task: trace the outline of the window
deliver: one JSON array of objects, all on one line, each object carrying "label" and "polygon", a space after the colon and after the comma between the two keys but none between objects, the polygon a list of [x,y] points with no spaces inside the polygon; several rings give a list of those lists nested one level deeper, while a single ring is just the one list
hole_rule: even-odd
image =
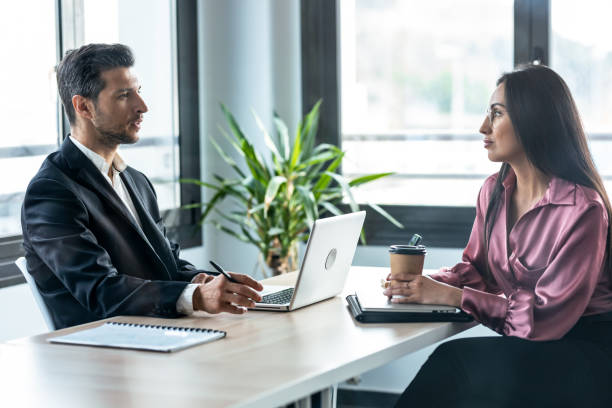
[{"label": "window", "polygon": [[[0,50],[5,57],[0,83],[3,96],[0,100],[0,121],[3,125],[3,135],[0,139],[0,172],[3,176],[0,186],[0,237],[4,238],[21,234],[20,214],[25,188],[40,166],[45,156],[56,149],[57,141],[57,126],[58,110],[54,71],[57,57],[55,19],[55,7],[53,3],[46,1],[33,8],[30,2],[8,2],[0,4]],[[19,41],[7,41],[11,38],[19,38]]]},{"label": "window", "polygon": [[184,247],[201,245],[201,233],[193,227],[198,217],[197,210],[179,211],[181,205],[200,201],[200,190],[196,186],[179,184],[179,178],[200,178],[197,58],[197,3],[171,0],[58,0],[37,3],[35,8],[28,2],[11,2],[0,6],[0,33],[3,39],[0,46],[4,55],[10,55],[15,63],[4,65],[9,70],[0,79],[0,86],[6,96],[0,103],[0,115],[7,136],[0,141],[0,170],[7,176],[0,187],[0,287],[22,281],[21,276],[12,263],[22,253],[20,211],[25,189],[46,155],[55,150],[70,131],[62,115],[56,89],[54,67],[64,51],[92,42],[120,42],[132,47],[136,60],[135,68],[142,86],[142,94],[149,108],[140,134],[141,140],[133,146],[121,146],[120,151],[127,163],[148,175],[155,187],[160,207],[164,215],[169,235]]},{"label": "window", "polygon": [[612,193],[612,163],[609,158],[612,154],[612,84],[610,80],[612,76],[612,29],[607,18],[612,12],[612,5],[609,1],[595,0],[584,1],[579,3],[566,0],[556,0],[551,3],[551,28],[552,34],[550,52],[550,66],[564,78],[573,94],[590,141],[590,146],[596,165],[604,180],[608,194]]},{"label": "window", "polygon": [[0,285],[18,283],[22,278],[12,263],[22,252],[20,214],[25,188],[40,166],[45,156],[56,149],[58,138],[58,103],[56,95],[54,68],[57,59],[55,5],[51,1],[37,2],[35,8],[30,1],[17,2],[3,2],[0,6],[0,50],[4,57],[0,86],[3,95],[0,99],[0,121],[3,125],[3,135],[0,139],[0,172],[2,176],[0,187]]},{"label": "window", "polygon": [[482,136],[478,133],[490,95],[499,76],[513,67],[513,1],[474,0],[462,2],[459,8],[454,0],[422,1],[390,1],[344,0],[339,2],[341,86],[341,144],[346,153],[343,174],[352,178],[366,173],[395,172],[392,176],[356,189],[355,199],[362,202],[376,201],[380,204],[458,206],[473,206],[483,180],[500,166],[488,161],[482,145]]},{"label": "window", "polygon": [[429,246],[462,247],[466,244],[474,218],[477,192],[486,176],[496,171],[499,166],[488,162],[483,151],[478,132],[490,94],[494,88],[497,77],[517,64],[529,62],[548,64],[566,79],[581,111],[596,163],[608,186],[612,185],[612,167],[606,159],[612,147],[611,91],[608,79],[612,73],[612,48],[608,42],[610,5],[604,0],[577,2],[569,0],[469,0],[458,2],[447,0],[422,1],[418,0],[301,0],[302,51],[302,100],[305,113],[319,99],[323,98],[319,141],[341,145],[347,156],[341,172],[349,176],[377,171],[395,171],[396,175],[358,190],[355,195],[362,202],[375,201],[403,223],[407,230],[398,230],[371,211],[365,221],[368,244],[386,244],[403,239],[413,232],[420,232]]}]

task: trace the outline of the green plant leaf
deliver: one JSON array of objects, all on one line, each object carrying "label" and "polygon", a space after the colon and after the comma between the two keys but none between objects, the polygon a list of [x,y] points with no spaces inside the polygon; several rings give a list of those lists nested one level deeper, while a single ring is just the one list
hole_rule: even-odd
[{"label": "green plant leaf", "polygon": [[385,218],[397,227],[403,230],[404,226],[386,211],[382,208],[376,204],[372,203],[367,203],[370,207],[376,211]]},{"label": "green plant leaf", "polygon": [[218,209],[215,209],[215,213],[225,220],[230,222],[239,226],[247,225],[250,228],[254,227],[253,223],[242,213],[235,213],[227,214],[222,211]]},{"label": "green plant leaf", "polygon": [[247,237],[241,234],[240,234],[216,221],[211,221],[211,225],[212,224],[219,230],[244,242],[249,243],[251,243]]},{"label": "green plant leaf", "polygon": [[371,174],[359,177],[349,181],[349,186],[353,187],[373,181],[396,173],[392,172],[386,172],[388,173],[383,173]]},{"label": "green plant leaf", "polygon": [[237,198],[241,203],[246,203],[248,198],[244,196],[248,193],[245,188],[242,184],[240,180],[228,180],[215,173],[211,176],[220,183],[218,191],[223,192],[227,195]]},{"label": "green plant leaf", "polygon": [[288,161],[290,156],[290,143],[288,129],[286,125],[278,115],[275,111],[274,116],[274,121],[277,131],[277,135],[281,153],[282,153],[282,157],[284,161]]},{"label": "green plant leaf", "polygon": [[313,227],[314,221],[318,218],[318,214],[316,202],[315,198],[312,192],[307,188],[303,186],[296,186],[297,190],[299,193],[300,200],[303,206],[308,222],[309,229]]},{"label": "green plant leaf", "polygon": [[268,210],[274,199],[281,185],[285,183],[288,180],[283,176],[274,176],[270,181],[266,190],[264,202],[264,215],[267,215]]},{"label": "green plant leaf", "polygon": [[295,139],[292,147],[290,164],[289,168],[291,172],[292,171],[294,170],[298,162],[300,156],[302,152],[302,147],[301,145],[302,141],[301,136],[301,132],[297,130]]},{"label": "green plant leaf", "polygon": [[362,244],[362,245],[366,245],[367,244],[366,242],[365,231],[362,227],[362,229],[360,233],[360,240]]},{"label": "green plant leaf", "polygon": [[212,210],[215,206],[217,202],[224,199],[226,195],[226,191],[220,190],[215,193],[209,202],[204,204],[204,210],[200,217],[198,224],[199,225],[201,226],[205,220],[208,215]]},{"label": "green plant leaf", "polygon": [[317,154],[327,150],[329,150],[341,152],[341,148],[340,150],[337,146],[330,144],[323,143],[318,145],[313,149],[313,154]]},{"label": "green plant leaf", "polygon": [[273,155],[278,156],[276,157],[281,157],[278,147],[274,142],[269,134],[260,118],[252,108],[251,111],[255,119],[256,123],[262,132],[264,136],[264,141],[267,147],[272,151]]},{"label": "green plant leaf", "polygon": [[192,203],[190,204],[183,205],[179,208],[183,210],[184,210],[196,208],[200,208],[205,204],[201,203]]},{"label": "green plant leaf", "polygon": [[241,147],[237,142],[235,137],[233,137],[225,131],[222,126],[218,125],[217,126],[217,127],[219,131],[222,135],[228,142],[240,155],[240,156],[244,157],[245,155]]},{"label": "green plant leaf", "polygon": [[308,157],[311,155],[318,130],[319,114],[319,109],[322,101],[320,98],[306,116],[304,120],[303,125],[301,123],[300,125],[302,129],[301,133],[303,140],[303,151],[305,156]]},{"label": "green plant leaf", "polygon": [[279,235],[285,232],[283,229],[277,227],[273,227],[268,230],[267,233],[270,236],[274,236]]},{"label": "green plant leaf", "polygon": [[210,138],[211,143],[217,151],[218,153],[229,166],[233,168],[236,173],[241,177],[245,177],[245,175],[234,160],[229,156],[227,155],[216,141],[214,138]]},{"label": "green plant leaf", "polygon": [[254,206],[250,209],[248,211],[249,214],[253,214],[264,209],[265,207],[265,203],[261,203]]},{"label": "green plant leaf", "polygon": [[341,186],[343,190],[346,194],[349,200],[349,205],[353,212],[359,211],[359,207],[354,198],[352,194],[351,188],[348,183],[345,177],[335,173],[329,172],[324,173],[331,177]]},{"label": "green plant leaf", "polygon": [[327,161],[332,160],[337,157],[337,153],[333,152],[325,152],[327,153],[322,153],[314,156],[298,165],[295,169],[297,171],[302,170],[311,166]]},{"label": "green plant leaf", "polygon": [[313,190],[314,194],[317,199],[319,194],[320,196],[321,191],[328,187],[332,179],[330,175],[336,170],[341,163],[344,156],[343,152],[340,153],[336,159],[332,161],[325,171],[320,177],[316,184],[314,185]]},{"label": "green plant leaf", "polygon": [[220,102],[220,106],[225,117],[230,127],[230,129],[234,135],[239,141],[246,140],[245,136],[234,117],[224,104]]},{"label": "green plant leaf", "polygon": [[260,181],[255,179],[252,175],[250,175],[243,179],[241,183],[246,190],[255,198],[259,201],[263,201],[264,196],[265,194],[265,190],[263,186]]},{"label": "green plant leaf", "polygon": [[258,179],[264,184],[268,180],[270,176],[268,172],[268,169],[260,155],[256,152],[240,128],[234,117],[227,109],[224,104],[221,103],[221,108],[225,116],[234,137],[238,140],[240,148],[245,158],[249,168],[254,177]]},{"label": "green plant leaf", "polygon": [[248,142],[249,141],[243,140],[242,146],[247,164],[253,176],[258,180],[264,185],[266,185],[269,179],[269,175],[267,167],[263,162],[260,156],[255,152],[253,148]]},{"label": "green plant leaf", "polygon": [[324,207],[327,210],[334,215],[339,216],[337,215],[342,215],[343,213],[340,209],[331,203],[327,201],[321,201],[320,200],[319,205]]},{"label": "green plant leaf", "polygon": [[259,246],[259,241],[255,239],[245,227],[244,225],[240,225],[241,230],[243,234],[249,241],[250,242],[257,246]]},{"label": "green plant leaf", "polygon": [[326,194],[321,194],[318,200],[320,201],[335,202],[340,201],[343,196],[341,187],[336,190],[327,190],[331,192],[324,193]]}]

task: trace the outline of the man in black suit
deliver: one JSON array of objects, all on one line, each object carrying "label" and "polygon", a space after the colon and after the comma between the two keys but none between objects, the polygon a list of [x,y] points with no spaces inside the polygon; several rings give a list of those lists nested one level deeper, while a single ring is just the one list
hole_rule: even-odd
[{"label": "man in black suit", "polygon": [[22,228],[28,268],[50,310],[56,327],[61,328],[117,315],[144,315],[166,317],[177,317],[195,311],[243,313],[262,297],[255,290],[262,290],[262,285],[243,274],[231,274],[238,283],[229,282],[223,275],[214,277],[200,272],[191,264],[179,258],[179,246],[167,239],[152,185],[145,175],[126,165],[117,153],[118,145],[138,142],[140,127],[147,107],[140,95],[140,86],[132,69],[134,58],[129,48],[119,44],[91,44],[68,52],[57,68],[58,89],[70,123],[71,134],[57,151],[48,156],[27,189],[22,209]]}]

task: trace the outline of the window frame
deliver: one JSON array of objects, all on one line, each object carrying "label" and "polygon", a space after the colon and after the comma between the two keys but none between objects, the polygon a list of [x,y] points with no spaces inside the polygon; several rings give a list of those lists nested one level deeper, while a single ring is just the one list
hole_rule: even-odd
[{"label": "window frame", "polygon": [[[324,101],[320,113],[320,122],[317,143],[329,143],[341,147],[341,128],[340,72],[339,49],[340,33],[338,29],[339,0],[301,0],[302,111],[305,115],[320,98]],[[399,229],[392,225],[376,212],[368,208],[365,227],[367,245],[388,245],[389,243],[405,241],[407,236],[415,232],[423,235],[425,244],[431,247],[463,248],[467,243],[475,216],[475,207],[390,205],[380,206],[401,222],[405,228]],[[538,60],[546,65],[549,60],[550,0],[514,0],[514,65]]]},{"label": "window frame", "polygon": [[[174,1],[176,24],[176,79],[178,107],[178,126],[180,178],[201,178],[199,104],[198,48],[197,25],[198,1]],[[178,208],[161,212],[166,224],[168,238],[180,243],[182,249],[200,246],[203,244],[202,231],[197,225],[201,212],[198,208],[186,210]],[[22,235],[14,235],[0,238],[0,288],[24,283],[25,279],[14,263],[16,259],[24,255]],[[56,0],[56,28],[57,62],[61,60],[65,50],[72,48],[75,43],[74,14],[82,4],[81,0]],[[201,189],[195,184],[180,183],[180,206],[201,202]],[[58,130],[57,146],[67,137],[70,130],[58,96]]]}]

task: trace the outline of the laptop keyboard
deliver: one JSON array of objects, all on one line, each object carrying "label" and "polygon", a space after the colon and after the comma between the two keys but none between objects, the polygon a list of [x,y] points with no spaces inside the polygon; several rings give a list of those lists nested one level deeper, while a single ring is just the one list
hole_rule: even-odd
[{"label": "laptop keyboard", "polygon": [[294,292],[294,288],[288,288],[281,291],[272,293],[267,295],[263,296],[261,303],[268,304],[284,304],[289,303],[292,297]]}]

